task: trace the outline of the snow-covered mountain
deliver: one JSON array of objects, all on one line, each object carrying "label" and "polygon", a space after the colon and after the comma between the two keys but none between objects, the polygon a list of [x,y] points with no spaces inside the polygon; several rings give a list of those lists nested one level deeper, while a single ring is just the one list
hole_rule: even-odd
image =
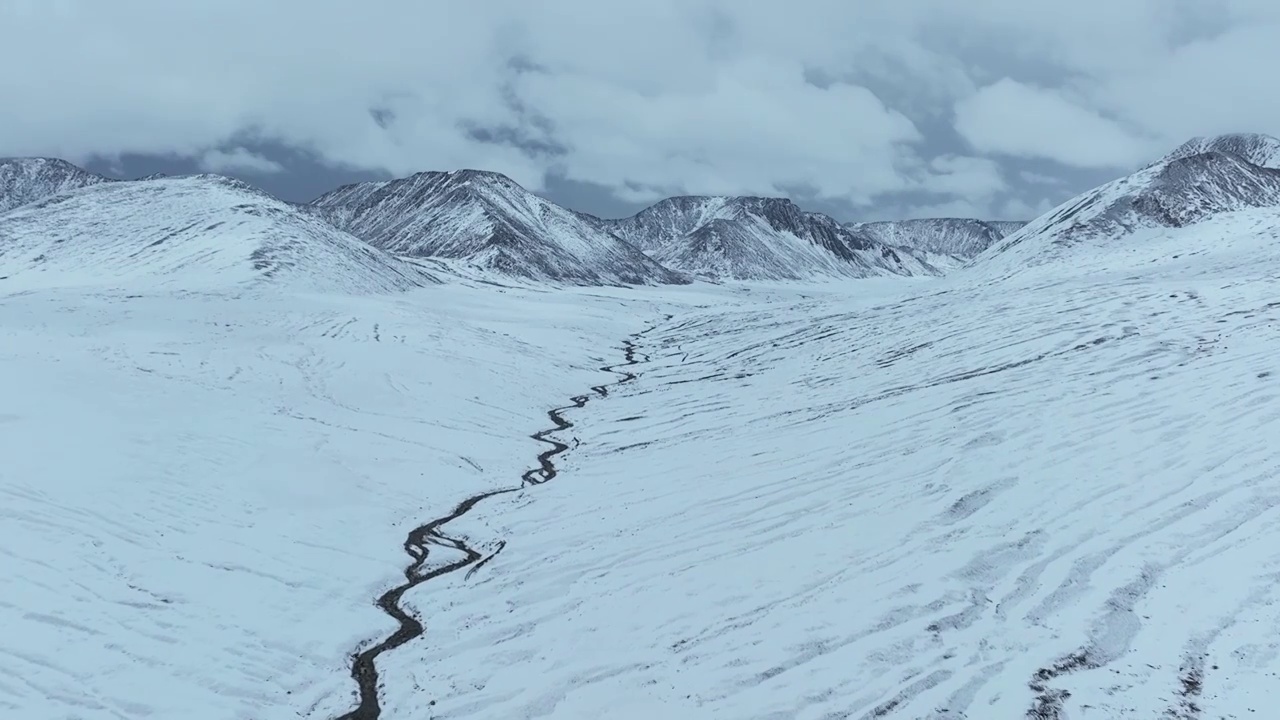
[{"label": "snow-covered mountain", "polygon": [[1160,162],[1210,152],[1219,152],[1235,155],[1255,165],[1271,168],[1280,168],[1280,139],[1268,135],[1253,133],[1234,133],[1215,136],[1193,138],[1166,155]]},{"label": "snow-covered mountain", "polygon": [[1164,228],[1181,228],[1237,211],[1280,206],[1280,169],[1273,167],[1280,158],[1280,141],[1266,135],[1234,135],[1190,140],[1160,160],[1132,174],[1103,185],[1071,199],[993,245],[972,262],[984,272],[1005,275],[1050,262],[1075,245],[1113,245],[1125,242],[1136,233]]},{"label": "snow-covered mountain", "polygon": [[372,247],[318,219],[241,182],[214,174],[140,181],[101,182],[23,205],[0,216],[0,275],[6,287],[113,284],[123,283],[193,288],[240,286],[268,281],[296,289],[361,293],[402,289],[430,282],[429,276],[411,264]]},{"label": "snow-covered mountain", "polygon": [[562,208],[533,194],[502,174],[472,170],[449,172],[424,172],[398,180],[352,184],[338,188],[310,202],[310,208],[330,222],[377,247],[399,255],[461,259],[478,266],[514,276],[583,285],[616,284],[680,284],[688,279],[660,265],[635,247],[601,227],[590,218]]},{"label": "snow-covered mountain", "polygon": [[715,279],[766,280],[796,280],[826,277],[869,277],[887,275],[938,275],[938,270],[909,251],[893,247],[845,227],[826,215],[804,211],[785,198],[687,196],[665,199],[630,218],[600,221],[601,225],[640,248],[665,265],[687,273]]},{"label": "snow-covered mountain", "polygon": [[52,195],[89,186],[114,181],[109,178],[87,171],[61,159],[37,157],[0,158],[0,213]]},{"label": "snow-covered mountain", "polygon": [[929,218],[897,221],[886,221],[847,223],[846,227],[886,244],[915,249],[930,253],[965,259],[975,256],[997,241],[1026,225],[1026,221],[988,221],[966,218]]}]

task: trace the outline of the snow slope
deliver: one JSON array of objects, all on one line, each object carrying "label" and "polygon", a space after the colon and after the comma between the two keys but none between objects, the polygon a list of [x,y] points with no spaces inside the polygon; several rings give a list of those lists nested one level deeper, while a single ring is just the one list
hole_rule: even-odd
[{"label": "snow slope", "polygon": [[243,183],[219,176],[208,175],[140,181],[103,183],[29,203],[0,216],[0,290],[82,284],[128,287],[137,282],[191,290],[268,284],[326,292],[362,293],[401,290],[432,281],[429,274]]},{"label": "snow slope", "polygon": [[892,247],[842,226],[826,215],[805,212],[788,199],[748,197],[675,197],[660,202],[627,219],[599,221],[604,226],[647,252],[668,267],[713,280],[795,280],[840,277],[862,278],[889,275],[935,275],[939,271],[907,250]]},{"label": "snow slope", "polygon": [[587,410],[559,481],[529,503],[494,503],[462,527],[508,543],[470,582],[457,577],[434,590],[430,634],[386,672],[388,717],[415,717],[429,700],[433,717],[765,719],[1246,718],[1267,716],[1280,698],[1280,415],[1276,405],[1280,327],[1280,241],[1238,218],[1236,223],[1171,230],[1189,252],[1174,258],[1160,245],[1119,274],[1067,273],[999,284],[944,278],[921,290],[883,281],[808,296],[742,289],[711,307],[683,310],[640,342],[639,379]]},{"label": "snow slope", "polygon": [[464,170],[453,172],[424,172],[399,180],[348,185],[321,196],[310,204],[312,211],[375,246],[400,255],[462,259],[480,267],[513,276],[583,285],[687,283],[687,279],[659,265],[638,249],[580,215],[533,195],[505,176],[489,172]]},{"label": "snow slope", "polygon": [[84,170],[64,160],[49,158],[30,157],[26,158],[0,158],[0,214],[17,207],[55,194],[112,181],[108,178]]},{"label": "snow slope", "polygon": [[845,224],[852,230],[869,236],[883,243],[961,259],[973,257],[994,243],[1025,225],[1026,221],[987,221],[965,218],[928,218],[896,221],[882,221]]}]

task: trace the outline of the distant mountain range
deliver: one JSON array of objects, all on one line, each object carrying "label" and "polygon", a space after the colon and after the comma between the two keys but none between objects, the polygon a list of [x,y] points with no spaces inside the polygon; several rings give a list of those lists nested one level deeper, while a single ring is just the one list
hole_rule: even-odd
[{"label": "distant mountain range", "polygon": [[592,218],[564,209],[529,192],[502,174],[462,169],[456,172],[425,172],[397,180],[347,185],[325,194],[305,206],[329,222],[380,249],[399,255],[463,260],[485,269],[525,278],[589,285],[624,284],[675,284],[689,282],[684,276],[661,265],[636,247],[604,229]]},{"label": "distant mountain range", "polygon": [[[628,219],[608,220],[565,209],[530,192],[502,174],[473,170],[425,172],[401,179],[345,185],[294,208],[393,256],[451,260],[479,271],[528,280],[584,285],[683,284],[694,280],[799,280],[897,275],[938,275],[954,263],[928,243],[912,244],[912,234],[885,232],[893,223],[878,223],[869,231],[844,226],[824,215],[804,211],[788,199],[752,197],[681,197],[664,200]],[[127,182],[92,174],[60,159],[19,158],[0,161],[0,212],[89,186]],[[959,226],[950,233],[956,248],[948,253],[963,255],[974,244],[987,244],[991,230],[987,225]],[[966,231],[982,237],[961,238]]]},{"label": "distant mountain range", "polygon": [[961,262],[977,255],[999,240],[1026,225],[1026,221],[986,221],[964,218],[932,218],[895,221],[852,223],[845,224],[851,230],[865,235],[885,244],[904,247]]},{"label": "distant mountain range", "polygon": [[932,275],[940,272],[910,252],[844,227],[826,215],[803,211],[790,200],[779,198],[745,197],[677,197],[664,200],[627,219],[597,221],[600,225],[642,249],[667,266],[702,278],[753,280],[796,280],[823,277],[866,277],[886,275]]},{"label": "distant mountain range", "polygon": [[[947,218],[841,224],[826,215],[804,211],[788,199],[756,197],[672,197],[625,219],[604,219],[568,210],[537,196],[501,174],[473,170],[419,173],[403,179],[345,185],[304,204],[285,203],[239,182],[213,176],[112,180],[53,158],[0,159],[0,276],[69,262],[104,269],[145,258],[156,267],[191,269],[233,252],[244,255],[231,264],[273,277],[315,271],[320,286],[344,285],[334,273],[355,273],[349,289],[399,287],[433,280],[423,263],[440,263],[522,281],[586,285],[682,284],[696,280],[787,280],[937,275],[962,265],[1016,266],[1043,263],[1075,244],[1122,236],[1142,228],[1183,226],[1226,211],[1280,205],[1280,140],[1263,135],[1237,134],[1190,140],[1148,167],[1083,194],[1029,223]],[[206,249],[192,256],[173,250],[182,242]]]}]

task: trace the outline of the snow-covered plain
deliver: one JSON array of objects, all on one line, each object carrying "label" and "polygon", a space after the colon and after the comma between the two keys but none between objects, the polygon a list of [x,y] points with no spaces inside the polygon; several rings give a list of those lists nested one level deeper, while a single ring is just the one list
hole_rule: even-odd
[{"label": "snow-covered plain", "polygon": [[1276,211],[1260,211],[1117,243],[1116,251],[993,284],[963,273],[944,281],[787,297],[747,291],[712,308],[683,312],[643,339],[640,378],[586,411],[560,481],[528,497],[486,505],[462,525],[483,524],[512,542],[470,581],[446,579],[421,601],[431,621],[427,639],[388,663],[389,687],[421,689],[389,698],[389,717],[476,718],[970,718],[1242,718],[1271,716],[1280,697],[1280,376],[1280,290]]},{"label": "snow-covered plain", "polygon": [[621,340],[658,315],[647,300],[624,303],[627,291],[563,292],[443,286],[376,298],[274,293],[172,292],[78,286],[0,294],[0,655],[0,718],[271,718],[323,716],[314,709],[351,703],[350,655],[359,645],[386,633],[389,621],[371,602],[398,578],[408,559],[400,547],[408,530],[472,493],[515,484],[541,447],[527,436],[547,424],[546,409],[610,377],[598,367],[622,359]]},{"label": "snow-covered plain", "polygon": [[637,379],[574,411],[556,481],[483,503],[451,527],[476,547],[502,550],[470,577],[456,572],[415,588],[405,601],[424,618],[427,634],[380,658],[383,718],[719,719],[950,718],[1265,718],[1280,701],[1280,359],[1280,216],[1254,209],[1179,229],[1150,229],[1107,245],[1076,246],[1025,272],[974,266],[943,279],[860,280],[828,285],[549,290],[443,285],[369,296],[277,290],[187,293],[159,286],[25,285],[0,295],[0,715],[27,718],[335,718],[354,706],[349,654],[396,628],[371,602],[402,579],[404,534],[473,493],[513,484],[542,448],[527,435],[547,426],[546,410],[613,378],[598,367],[622,360],[621,340],[640,331]]}]

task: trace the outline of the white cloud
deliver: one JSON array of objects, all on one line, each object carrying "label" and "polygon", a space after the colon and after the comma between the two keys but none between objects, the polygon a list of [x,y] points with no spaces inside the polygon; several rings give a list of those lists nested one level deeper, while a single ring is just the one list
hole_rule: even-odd
[{"label": "white cloud", "polygon": [[986,200],[1008,189],[998,163],[990,159],[952,155],[936,157],[929,165],[929,172],[924,176],[919,189],[927,192],[967,198],[977,201]]},{"label": "white cloud", "polygon": [[1029,185],[1058,185],[1063,182],[1062,178],[1042,173],[1024,170],[1018,172],[1019,178]]},{"label": "white cloud", "polygon": [[879,208],[873,214],[867,215],[868,219],[885,220],[929,218],[984,218],[989,216],[989,209],[986,204],[958,198],[941,202],[901,205]]},{"label": "white cloud", "polygon": [[1046,159],[1079,167],[1129,167],[1150,156],[1152,147],[1147,139],[1140,137],[1116,121],[1107,118],[1056,91],[1032,86],[1006,78],[980,90],[956,104],[955,127],[962,137],[980,152]]},{"label": "white cloud", "polygon": [[198,162],[201,169],[215,173],[220,173],[240,171],[255,174],[269,174],[283,171],[284,167],[279,163],[252,152],[244,148],[235,148],[231,150],[210,149],[201,155]]},{"label": "white cloud", "polygon": [[[229,159],[204,156],[208,148],[235,147],[245,139],[286,142],[340,166],[400,173],[477,166],[504,172],[536,190],[550,171],[613,188],[622,197],[642,198],[665,192],[775,192],[797,187],[864,206],[905,191],[940,194],[984,208],[1018,190],[1005,182],[1026,183],[1009,157],[1123,172],[1193,135],[1240,129],[1280,133],[1280,96],[1269,92],[1269,69],[1280,62],[1280,4],[1263,0],[1078,0],[1072,3],[1029,3],[1024,0],[914,0],[908,3],[854,3],[842,0],[747,3],[728,0],[650,0],[644,3],[601,3],[596,0],[511,0],[447,4],[400,0],[371,0],[355,12],[346,0],[313,0],[302,7],[292,3],[59,0],[23,2],[0,2],[0,23],[7,31],[0,59],[0,154],[52,154],[75,160],[126,153],[178,154],[216,164]],[[973,147],[956,147],[946,127],[953,126]],[[483,140],[518,137],[524,146]]]},{"label": "white cloud", "polygon": [[1280,63],[1280,21],[1274,18],[1231,28],[1216,36],[1186,43],[1159,58],[1116,71],[1100,79],[1096,96],[1100,105],[1137,123],[1161,137],[1166,145],[1174,145],[1191,136],[1243,131],[1256,131],[1280,134],[1280,96],[1270,90],[1270,81],[1265,74]]},{"label": "white cloud", "polygon": [[646,97],[641,91],[583,75],[525,74],[516,86],[518,97],[544,114],[566,139],[570,151],[557,165],[568,178],[614,186],[629,184],[663,190],[722,194],[775,193],[785,186],[808,185],[820,197],[863,197],[906,188],[908,181],[899,168],[908,144],[920,138],[910,119],[889,109],[865,88],[837,83],[823,90],[805,83],[802,67],[779,60],[750,60],[720,66],[704,91],[685,94],[668,93]]},{"label": "white cloud", "polygon": [[1052,210],[1057,205],[1046,198],[1041,198],[1033,202],[1018,198],[1010,198],[991,208],[984,217],[1002,220],[1019,220],[1030,221]]}]

